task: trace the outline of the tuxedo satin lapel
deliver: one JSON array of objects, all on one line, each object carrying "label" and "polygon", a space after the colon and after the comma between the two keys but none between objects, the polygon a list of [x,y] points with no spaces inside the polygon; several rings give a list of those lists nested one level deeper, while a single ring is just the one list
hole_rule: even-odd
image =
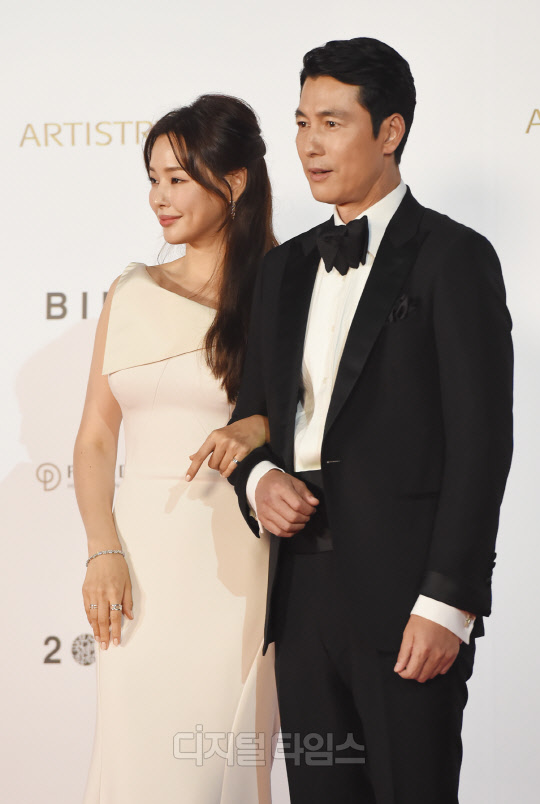
[{"label": "tuxedo satin lapel", "polygon": [[320,258],[313,236],[309,232],[303,241],[297,241],[292,245],[285,267],[280,293],[279,303],[278,340],[276,354],[276,364],[274,373],[276,391],[283,414],[281,418],[281,431],[273,441],[281,450],[287,468],[292,471],[293,467],[294,435],[295,418],[301,381],[301,368],[306,328],[313,288]]},{"label": "tuxedo satin lapel", "polygon": [[325,425],[325,435],[333,424],[363,370],[372,348],[415,261],[421,244],[421,239],[417,232],[423,209],[412,197],[409,190],[401,205],[388,227],[380,246],[350,328],[338,370]]}]

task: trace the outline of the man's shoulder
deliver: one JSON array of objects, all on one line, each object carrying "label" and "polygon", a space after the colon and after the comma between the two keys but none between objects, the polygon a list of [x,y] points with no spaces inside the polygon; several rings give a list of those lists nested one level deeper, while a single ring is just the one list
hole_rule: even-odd
[{"label": "man's shoulder", "polygon": [[422,223],[422,227],[431,237],[439,239],[447,243],[458,243],[465,242],[491,245],[486,237],[471,227],[463,223],[456,220],[445,214],[429,208],[425,208]]},{"label": "man's shoulder", "polygon": [[454,273],[459,266],[468,271],[474,268],[480,271],[486,269],[491,270],[494,266],[500,271],[500,262],[494,247],[487,237],[463,223],[456,220],[445,214],[429,208],[424,208],[419,233],[423,242],[422,250],[424,255],[433,265],[442,268],[450,265]]},{"label": "man's shoulder", "polygon": [[270,250],[267,254],[265,260],[271,262],[275,261],[278,262],[286,260],[290,252],[296,248],[301,248],[306,253],[310,251],[316,244],[316,234],[322,222],[309,229],[300,233],[279,244]]}]

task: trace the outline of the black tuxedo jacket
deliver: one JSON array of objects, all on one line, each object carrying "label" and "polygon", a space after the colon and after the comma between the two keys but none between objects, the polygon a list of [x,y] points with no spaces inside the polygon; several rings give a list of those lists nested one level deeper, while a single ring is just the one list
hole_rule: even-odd
[{"label": "black tuxedo jacket", "polygon": [[[499,261],[490,243],[479,234],[439,213],[422,207],[407,191],[383,238],[350,329],[338,371],[325,426],[321,458],[327,509],[339,575],[349,604],[349,613],[361,639],[383,650],[398,650],[411,609],[420,593],[479,615],[474,634],[483,634],[482,616],[491,613],[491,583],[500,508],[512,454],[512,366],[511,323]],[[242,384],[232,420],[259,413],[269,417],[271,443],[251,453],[231,475],[245,519],[257,535],[259,527],[250,514],[245,488],[250,471],[259,460],[270,459],[292,475],[294,431],[306,324],[319,257],[315,228],[270,251],[264,259],[255,290],[250,334]],[[271,602],[281,539],[272,535],[264,650],[272,639]]]}]

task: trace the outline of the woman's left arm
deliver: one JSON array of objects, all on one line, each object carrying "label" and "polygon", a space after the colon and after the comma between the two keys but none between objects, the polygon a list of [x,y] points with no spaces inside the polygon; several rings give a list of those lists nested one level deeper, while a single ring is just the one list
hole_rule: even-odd
[{"label": "woman's left arm", "polygon": [[196,453],[189,456],[192,462],[186,474],[186,480],[192,480],[207,457],[211,456],[208,463],[209,467],[220,472],[222,477],[227,478],[235,469],[239,462],[257,448],[263,445],[270,440],[269,427],[267,417],[260,415],[253,415],[212,431]]}]

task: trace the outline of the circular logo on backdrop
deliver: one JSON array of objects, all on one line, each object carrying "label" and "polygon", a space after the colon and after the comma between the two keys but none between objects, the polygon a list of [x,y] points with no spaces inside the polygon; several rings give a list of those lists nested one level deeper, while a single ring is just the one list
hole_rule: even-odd
[{"label": "circular logo on backdrop", "polygon": [[36,477],[43,485],[44,491],[51,491],[57,488],[61,480],[61,471],[57,466],[51,463],[44,463],[36,468]]},{"label": "circular logo on backdrop", "polygon": [[95,642],[93,634],[81,634],[75,638],[72,644],[72,656],[76,662],[82,665],[91,665],[95,660]]}]

